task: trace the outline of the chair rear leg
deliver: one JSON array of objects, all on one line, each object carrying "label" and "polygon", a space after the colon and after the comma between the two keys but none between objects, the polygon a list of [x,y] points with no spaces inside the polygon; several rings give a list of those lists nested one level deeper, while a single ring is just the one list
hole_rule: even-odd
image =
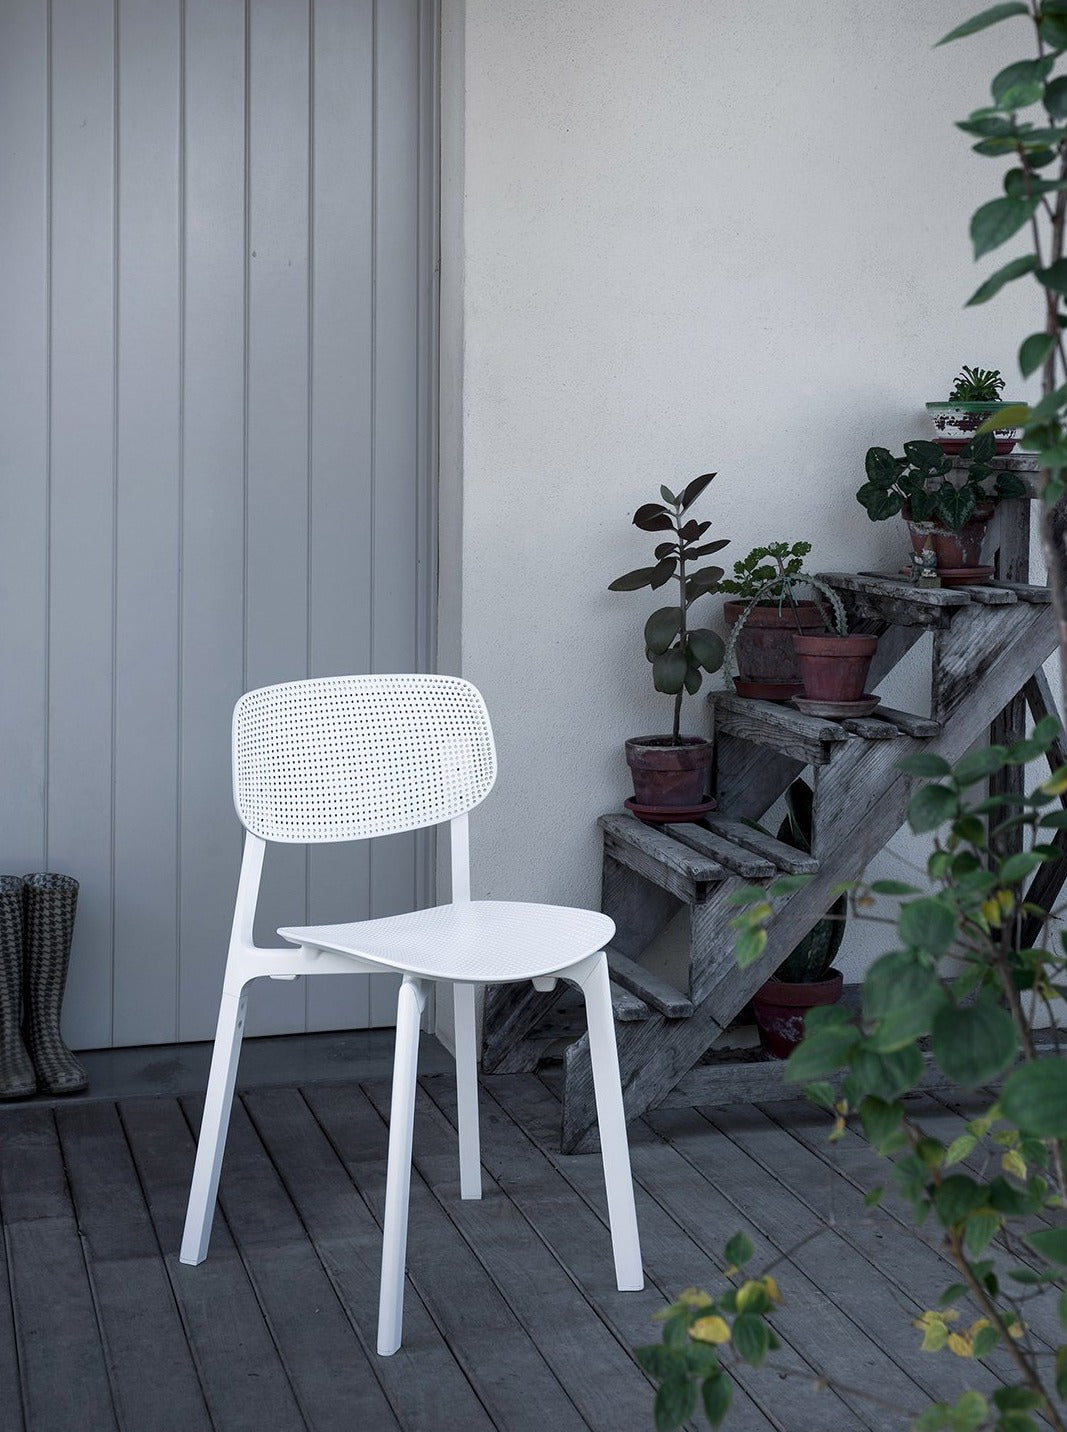
[{"label": "chair rear leg", "polygon": [[640,1290],[644,1285],[625,1118],[606,956],[600,954],[583,988],[588,1024],[590,1052],[617,1285],[620,1291]]},{"label": "chair rear leg", "polygon": [[421,982],[405,975],[398,996],[395,1055],[391,1096],[387,1176],[377,1350],[381,1356],[397,1352],[402,1340],[403,1304],[414,1109],[420,1024],[425,1003],[425,990]]},{"label": "chair rear leg", "polygon": [[203,1262],[208,1249],[244,1027],[247,1002],[247,989],[237,994],[224,991],[221,1003],[180,1255],[180,1263],[194,1265]]},{"label": "chair rear leg", "polygon": [[475,1013],[476,985],[455,983],[453,987],[455,1018],[455,1045],[460,1175],[460,1190],[462,1199],[480,1199],[482,1195],[481,1175]]}]

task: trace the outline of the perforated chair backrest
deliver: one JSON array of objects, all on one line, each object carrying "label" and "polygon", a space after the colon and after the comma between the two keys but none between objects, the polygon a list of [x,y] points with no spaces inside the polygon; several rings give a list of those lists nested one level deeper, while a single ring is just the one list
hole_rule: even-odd
[{"label": "perforated chair backrest", "polygon": [[235,807],[246,829],[267,840],[290,843],[344,841],[412,830],[446,821],[473,808],[488,794],[496,777],[496,756],[488,713],[478,689],[458,677],[422,674],[345,676],[296,681],[249,691],[238,700],[233,716],[233,774]]}]

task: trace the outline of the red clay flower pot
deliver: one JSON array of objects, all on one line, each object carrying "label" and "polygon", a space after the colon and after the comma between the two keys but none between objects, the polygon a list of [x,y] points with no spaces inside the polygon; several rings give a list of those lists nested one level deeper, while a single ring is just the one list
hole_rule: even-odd
[{"label": "red clay flower pot", "polygon": [[670,735],[627,739],[625,744],[627,761],[630,767],[634,785],[634,799],[642,807],[668,810],[694,808],[705,802],[713,753],[713,743],[701,737],[682,737],[679,745],[673,745]]},{"label": "red clay flower pot", "polygon": [[991,501],[979,502],[972,519],[959,530],[948,529],[933,521],[918,522],[911,518],[906,507],[902,512],[908,527],[913,550],[918,555],[922,555],[927,539],[931,541],[939,570],[973,569],[980,567],[983,543],[996,505]]},{"label": "red clay flower pot", "polygon": [[804,695],[808,700],[838,703],[856,702],[864,696],[870,664],[877,646],[877,637],[864,635],[839,636],[831,635],[806,636],[794,635],[793,643],[799,658],[804,684]]},{"label": "red clay flower pot", "polygon": [[841,995],[844,978],[836,969],[827,979],[804,983],[789,983],[773,978],[761,987],[753,997],[753,1006],[762,1049],[776,1058],[786,1059],[804,1037],[804,1014],[808,1009],[837,1003]]},{"label": "red clay flower pot", "polygon": [[[734,684],[738,695],[760,699],[786,701],[803,690],[799,661],[793,648],[792,637],[798,632],[797,615],[802,633],[822,632],[826,626],[815,602],[797,603],[797,613],[787,604],[780,609],[777,604],[757,605],[751,609],[737,638],[736,651],[738,674]],[[735,625],[746,605],[743,601],[727,601],[724,606],[724,618],[731,627]]]}]

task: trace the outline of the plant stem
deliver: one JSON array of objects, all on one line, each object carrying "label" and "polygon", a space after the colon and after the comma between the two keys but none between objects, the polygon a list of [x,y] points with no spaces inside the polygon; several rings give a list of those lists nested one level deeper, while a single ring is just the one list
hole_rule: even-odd
[{"label": "plant stem", "polygon": [[[686,544],[682,536],[682,523],[681,498],[679,497],[675,519],[675,526],[678,539],[678,549],[679,561],[677,577],[679,584],[679,609],[680,613],[679,642],[684,656],[687,643],[687,618],[685,549]],[[675,697],[672,737],[672,745],[680,745],[680,725],[682,704],[685,688],[684,684]]]}]

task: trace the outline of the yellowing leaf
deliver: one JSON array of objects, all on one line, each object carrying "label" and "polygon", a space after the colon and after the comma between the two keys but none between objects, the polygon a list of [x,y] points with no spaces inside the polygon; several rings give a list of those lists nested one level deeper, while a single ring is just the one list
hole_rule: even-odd
[{"label": "yellowing leaf", "polygon": [[762,1284],[767,1294],[773,1303],[777,1304],[781,1304],[782,1298],[779,1288],[774,1278],[769,1274],[762,1278]]},{"label": "yellowing leaf", "polygon": [[973,1347],[969,1337],[956,1333],[948,1334],[947,1343],[950,1351],[962,1358],[973,1358]]},{"label": "yellowing leaf", "polygon": [[965,1159],[977,1147],[978,1139],[972,1134],[963,1134],[954,1139],[948,1148],[945,1157],[945,1167],[950,1166]]},{"label": "yellowing leaf", "polygon": [[994,897],[989,897],[981,904],[981,912],[987,924],[994,929],[1001,924],[1001,910],[998,902]]},{"label": "yellowing leaf", "polygon": [[693,1340],[717,1345],[729,1342],[731,1334],[729,1326],[721,1316],[713,1315],[697,1319],[692,1325],[689,1331],[690,1336]]},{"label": "yellowing leaf", "polygon": [[1037,789],[1049,795],[1060,795],[1067,792],[1067,767],[1061,767],[1046,781]]},{"label": "yellowing leaf", "polygon": [[999,889],[996,893],[996,897],[1002,913],[1006,916],[1010,916],[1013,912],[1015,908],[1015,897],[1012,891],[1007,889]]},{"label": "yellowing leaf", "polygon": [[677,1296],[676,1303],[695,1308],[705,1306],[712,1302],[710,1295],[705,1291],[692,1287],[685,1290]]},{"label": "yellowing leaf", "polygon": [[1021,1180],[1026,1180],[1028,1171],[1026,1162],[1018,1151],[1013,1149],[1008,1151],[1002,1156],[1001,1165],[1004,1171],[1015,1176]]}]

